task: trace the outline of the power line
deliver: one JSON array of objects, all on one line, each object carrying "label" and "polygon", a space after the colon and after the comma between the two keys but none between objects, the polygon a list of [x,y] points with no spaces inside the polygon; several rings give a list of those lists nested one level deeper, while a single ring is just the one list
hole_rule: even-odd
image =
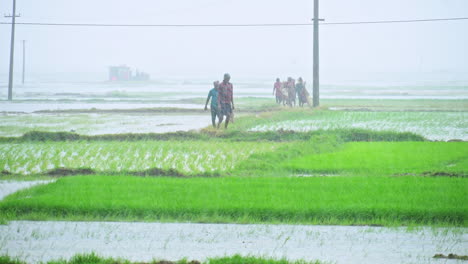
[{"label": "power line", "polygon": [[[287,26],[308,26],[313,25],[306,23],[284,24],[279,23],[275,24],[268,24],[264,23],[258,24],[108,24],[86,23],[44,23],[26,22],[21,23],[16,23],[16,25],[46,26],[69,26],[92,27],[264,27]],[[12,23],[6,22],[0,22],[0,24],[10,24]]]},{"label": "power line", "polygon": [[[313,26],[313,23],[264,23],[242,24],[123,24],[89,23],[53,23],[31,22],[20,22],[15,25],[38,26],[66,26],[89,27],[278,27],[301,26]],[[338,22],[329,22],[321,23],[319,24],[325,26],[328,25],[351,25],[374,24],[382,24],[405,23],[435,22],[468,20],[468,17],[459,17],[455,18],[422,19],[402,20],[391,20],[369,21]],[[0,22],[0,24],[11,24],[11,22]]]},{"label": "power line", "polygon": [[429,22],[436,22],[451,21],[468,20],[468,17],[459,17],[457,18],[449,18],[429,19],[423,19],[403,20],[392,20],[372,21],[366,21],[346,22],[341,22],[325,23],[321,23],[321,25],[349,25],[370,24],[382,24],[403,23],[408,23]]}]

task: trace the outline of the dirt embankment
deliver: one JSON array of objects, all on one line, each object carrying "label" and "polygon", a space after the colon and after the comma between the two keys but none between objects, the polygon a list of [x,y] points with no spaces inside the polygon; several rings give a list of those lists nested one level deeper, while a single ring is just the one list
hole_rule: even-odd
[{"label": "dirt embankment", "polygon": [[466,255],[462,255],[450,254],[446,255],[442,254],[437,254],[432,258],[441,259],[449,259],[464,260],[468,260],[468,256]]},{"label": "dirt embankment", "polygon": [[[78,175],[93,175],[97,174],[104,175],[125,175],[145,177],[175,177],[179,178],[198,177],[217,177],[222,176],[218,173],[214,172],[197,173],[191,174],[184,173],[174,169],[170,169],[152,168],[146,170],[138,171],[97,171],[90,168],[70,168],[60,167],[36,175],[43,176],[49,176],[57,178],[62,177]],[[4,170],[0,172],[0,176],[20,176],[9,171]]]},{"label": "dirt embankment", "polygon": [[416,173],[401,173],[393,175],[394,176],[412,176],[431,177],[459,177],[464,178],[468,177],[468,174],[461,172],[446,172],[440,171],[436,172],[432,172],[428,171],[430,172]]}]

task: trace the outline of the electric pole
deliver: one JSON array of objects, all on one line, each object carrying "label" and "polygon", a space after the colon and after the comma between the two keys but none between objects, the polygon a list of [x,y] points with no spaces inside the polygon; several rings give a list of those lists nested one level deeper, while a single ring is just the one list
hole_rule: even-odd
[{"label": "electric pole", "polygon": [[314,24],[314,28],[313,51],[313,107],[318,107],[319,105],[319,88],[320,84],[319,79],[319,21],[324,21],[323,19],[319,19],[319,0],[314,0],[314,20],[313,18]]},{"label": "electric pole", "polygon": [[25,50],[25,46],[26,40],[21,41],[23,42],[23,60],[22,75],[22,83],[24,86],[25,80],[25,54],[26,54]]},{"label": "electric pole", "polygon": [[8,100],[11,101],[12,99],[13,76],[14,55],[14,47],[15,27],[15,19],[16,17],[20,17],[20,15],[16,15],[16,0],[13,0],[13,13],[9,15],[5,15],[6,19],[7,18],[11,17],[12,19],[11,38],[10,55],[9,77],[8,94]]}]

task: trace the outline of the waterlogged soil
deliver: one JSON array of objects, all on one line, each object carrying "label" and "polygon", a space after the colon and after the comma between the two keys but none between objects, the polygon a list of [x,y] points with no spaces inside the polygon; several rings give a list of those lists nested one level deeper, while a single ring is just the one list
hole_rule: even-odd
[{"label": "waterlogged soil", "polygon": [[31,113],[41,111],[53,111],[76,110],[78,113],[78,110],[112,110],[116,109],[123,110],[128,110],[146,108],[169,108],[192,109],[203,109],[203,105],[192,104],[164,103],[146,103],[143,101],[139,101],[134,103],[122,102],[112,102],[94,103],[70,102],[65,103],[59,102],[35,102],[21,101],[19,102],[4,102],[0,103],[0,112],[16,112]]},{"label": "waterlogged soil", "polygon": [[79,134],[88,135],[116,134],[123,133],[163,133],[181,131],[199,130],[211,124],[211,117],[209,111],[202,114],[160,114],[138,113],[94,113],[86,114],[74,113],[52,114],[0,114],[0,122],[4,129],[0,129],[0,136],[20,136],[28,132],[35,131],[58,132],[75,132]]},{"label": "waterlogged soil", "polygon": [[410,132],[424,137],[430,140],[439,141],[468,141],[468,127],[465,120],[468,115],[466,112],[376,112],[372,111],[340,112],[328,112],[322,115],[312,115],[292,120],[286,120],[275,122],[270,122],[258,125],[249,129],[249,131],[258,132],[285,130],[290,130],[298,132],[304,132],[320,130],[339,129],[366,129],[376,131]]},{"label": "waterlogged soil", "polygon": [[[441,263],[439,259],[432,258],[437,254],[449,254],[468,255],[468,228],[420,228],[416,229],[352,226],[265,225],[207,224],[177,223],[132,223],[90,222],[43,222],[13,221],[6,225],[0,225],[0,254],[6,254],[32,263],[70,257],[76,254],[94,252],[104,257],[124,258],[133,261],[147,262],[156,259],[176,260],[184,258],[203,261],[211,257],[229,256],[236,254],[270,257],[279,259],[285,257],[291,260],[319,260],[337,263]],[[462,263],[459,259],[449,263]]]}]

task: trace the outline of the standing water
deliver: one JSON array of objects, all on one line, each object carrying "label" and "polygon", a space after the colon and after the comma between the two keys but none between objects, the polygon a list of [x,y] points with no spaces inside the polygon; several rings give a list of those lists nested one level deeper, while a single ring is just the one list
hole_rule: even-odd
[{"label": "standing water", "polygon": [[[436,253],[464,255],[468,255],[468,228],[421,228],[417,229],[351,226],[264,225],[209,224],[175,223],[56,222],[40,222],[14,221],[0,227],[0,254],[6,254],[32,263],[70,257],[79,253],[95,253],[104,257],[124,258],[133,261],[149,261],[156,259],[178,260],[184,258],[202,261],[212,257],[230,256],[236,254],[264,257],[325,261],[339,263],[442,263],[433,257]],[[450,263],[463,263],[452,259]]]}]

